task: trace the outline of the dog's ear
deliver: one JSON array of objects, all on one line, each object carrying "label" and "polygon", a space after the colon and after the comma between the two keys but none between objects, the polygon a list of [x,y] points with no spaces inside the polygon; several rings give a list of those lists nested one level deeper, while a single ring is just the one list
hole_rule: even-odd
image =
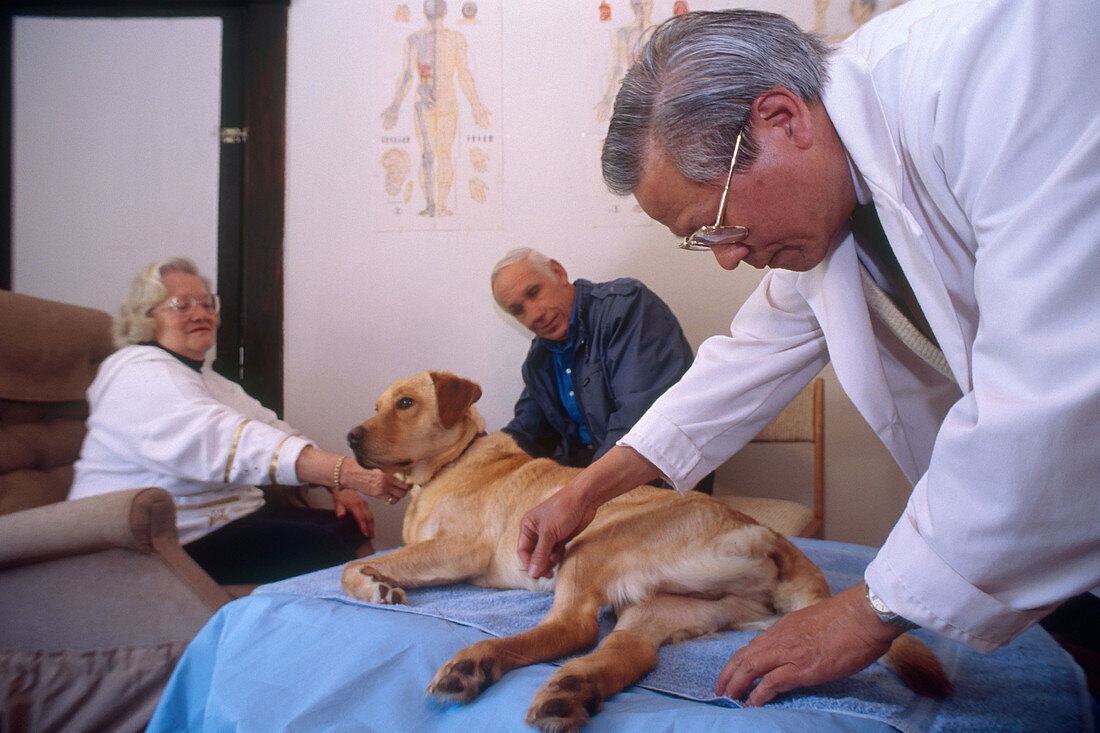
[{"label": "dog's ear", "polygon": [[439,414],[442,425],[446,429],[453,427],[474,402],[482,396],[481,386],[471,381],[446,372],[434,372],[429,373],[435,388]]}]

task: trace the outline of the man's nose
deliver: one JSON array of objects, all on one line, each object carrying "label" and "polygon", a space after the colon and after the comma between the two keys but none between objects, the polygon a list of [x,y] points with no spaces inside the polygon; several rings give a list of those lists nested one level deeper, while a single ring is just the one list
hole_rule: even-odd
[{"label": "man's nose", "polygon": [[712,246],[711,251],[719,265],[724,269],[730,271],[734,270],[749,253],[749,248],[739,243],[732,244],[721,244]]},{"label": "man's nose", "polygon": [[535,325],[541,322],[544,310],[540,308],[529,307],[525,312],[521,322],[528,330],[533,331],[535,330]]},{"label": "man's nose", "polygon": [[537,322],[541,322],[552,316],[553,308],[549,302],[543,302],[531,307],[534,314],[533,320]]}]

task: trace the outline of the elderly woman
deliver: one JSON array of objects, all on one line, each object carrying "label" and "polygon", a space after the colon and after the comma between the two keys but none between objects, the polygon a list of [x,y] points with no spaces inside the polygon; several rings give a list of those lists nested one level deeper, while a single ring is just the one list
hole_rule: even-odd
[{"label": "elderly woman", "polygon": [[[179,535],[186,551],[220,583],[261,583],[353,560],[373,529],[373,515],[360,493],[394,502],[404,496],[410,486],[390,475],[321,450],[233,383],[212,371],[203,361],[214,344],[219,321],[220,301],[189,259],[171,258],[149,264],[132,282],[115,327],[119,350],[104,361],[87,393],[91,412],[69,499],[136,487],[159,486],[174,495]],[[326,510],[267,506],[258,485],[318,484],[331,488],[336,515]]]}]

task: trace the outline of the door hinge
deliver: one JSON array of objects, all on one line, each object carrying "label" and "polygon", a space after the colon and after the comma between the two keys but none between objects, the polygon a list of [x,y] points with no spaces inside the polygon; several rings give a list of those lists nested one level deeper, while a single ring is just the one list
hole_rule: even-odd
[{"label": "door hinge", "polygon": [[230,144],[238,144],[245,143],[248,138],[248,132],[246,128],[230,127],[220,129],[220,142]]}]

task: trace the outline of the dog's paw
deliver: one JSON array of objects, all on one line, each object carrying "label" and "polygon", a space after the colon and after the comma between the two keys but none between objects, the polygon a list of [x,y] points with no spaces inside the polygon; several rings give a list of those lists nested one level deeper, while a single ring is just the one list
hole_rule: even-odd
[{"label": "dog's paw", "polygon": [[594,683],[576,675],[567,675],[559,679],[551,679],[536,695],[525,720],[528,724],[546,733],[564,733],[570,731],[579,731],[589,723],[590,717],[600,710],[603,701]]},{"label": "dog's paw", "polygon": [[376,582],[374,588],[374,593],[371,602],[390,605],[403,604],[407,603],[406,592],[402,589],[383,582]]},{"label": "dog's paw", "polygon": [[470,650],[462,650],[449,662],[439,669],[427,689],[427,694],[444,701],[466,703],[478,696],[483,690],[500,678],[500,666],[490,657],[479,658],[468,653]]},{"label": "dog's paw", "polygon": [[342,588],[346,594],[363,601],[387,605],[404,604],[408,601],[404,590],[389,583],[379,580],[365,567],[352,564],[346,567],[342,576]]}]

